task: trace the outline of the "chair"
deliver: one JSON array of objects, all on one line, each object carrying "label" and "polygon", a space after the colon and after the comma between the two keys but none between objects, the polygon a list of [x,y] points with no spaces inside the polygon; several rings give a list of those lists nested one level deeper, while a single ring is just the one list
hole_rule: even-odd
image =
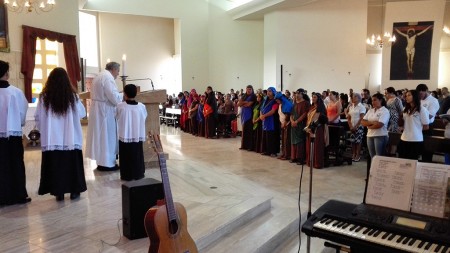
[{"label": "chair", "polygon": [[325,149],[325,167],[329,167],[331,163],[335,166],[342,165],[345,161],[351,166],[352,162],[351,152],[347,152],[346,137],[346,132],[344,126],[340,126],[328,125],[329,141],[329,145]]},{"label": "chair", "polygon": [[163,105],[159,104],[159,116],[160,124],[164,124],[166,123],[165,114],[165,107]]},{"label": "chair", "polygon": [[173,108],[166,108],[166,114],[164,117],[166,121],[166,124],[167,126],[172,125],[176,128],[178,126],[180,117],[181,115],[181,109]]}]

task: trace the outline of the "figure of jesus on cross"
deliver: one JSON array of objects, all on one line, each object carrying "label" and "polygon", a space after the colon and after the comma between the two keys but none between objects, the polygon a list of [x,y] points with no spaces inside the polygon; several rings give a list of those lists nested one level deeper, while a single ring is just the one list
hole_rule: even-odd
[{"label": "figure of jesus on cross", "polygon": [[399,29],[395,28],[395,31],[402,36],[406,38],[407,42],[406,51],[406,61],[408,69],[408,74],[413,73],[413,69],[415,52],[415,46],[416,38],[418,37],[427,31],[431,28],[432,28],[432,24],[417,34],[414,28],[409,28],[406,33],[401,32]]}]

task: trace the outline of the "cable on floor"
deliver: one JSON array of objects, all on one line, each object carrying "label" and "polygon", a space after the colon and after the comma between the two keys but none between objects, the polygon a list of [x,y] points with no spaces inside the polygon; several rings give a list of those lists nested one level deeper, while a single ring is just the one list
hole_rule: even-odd
[{"label": "cable on floor", "polygon": [[99,240],[101,241],[101,247],[99,251],[99,253],[103,251],[104,247],[105,244],[111,246],[117,246],[121,240],[122,236],[122,234],[120,230],[120,221],[122,221],[122,218],[119,218],[117,222],[117,226],[119,234],[119,240],[118,238],[117,242],[113,243],[109,243],[103,240],[104,239]]}]

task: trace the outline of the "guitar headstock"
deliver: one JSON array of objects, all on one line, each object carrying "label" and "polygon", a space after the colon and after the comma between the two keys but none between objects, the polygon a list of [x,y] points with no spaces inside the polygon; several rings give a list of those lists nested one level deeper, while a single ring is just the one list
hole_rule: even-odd
[{"label": "guitar headstock", "polygon": [[159,154],[159,153],[163,153],[163,149],[161,143],[159,134],[154,134],[151,132],[149,132],[149,138],[151,145],[155,152]]}]

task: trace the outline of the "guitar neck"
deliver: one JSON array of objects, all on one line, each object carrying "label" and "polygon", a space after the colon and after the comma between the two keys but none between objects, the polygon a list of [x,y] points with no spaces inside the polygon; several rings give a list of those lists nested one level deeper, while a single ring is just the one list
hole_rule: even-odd
[{"label": "guitar neck", "polygon": [[165,157],[163,153],[159,153],[158,155],[159,157],[160,169],[163,186],[164,190],[166,206],[169,221],[175,220],[177,217],[171,191],[169,178],[166,163]]}]

